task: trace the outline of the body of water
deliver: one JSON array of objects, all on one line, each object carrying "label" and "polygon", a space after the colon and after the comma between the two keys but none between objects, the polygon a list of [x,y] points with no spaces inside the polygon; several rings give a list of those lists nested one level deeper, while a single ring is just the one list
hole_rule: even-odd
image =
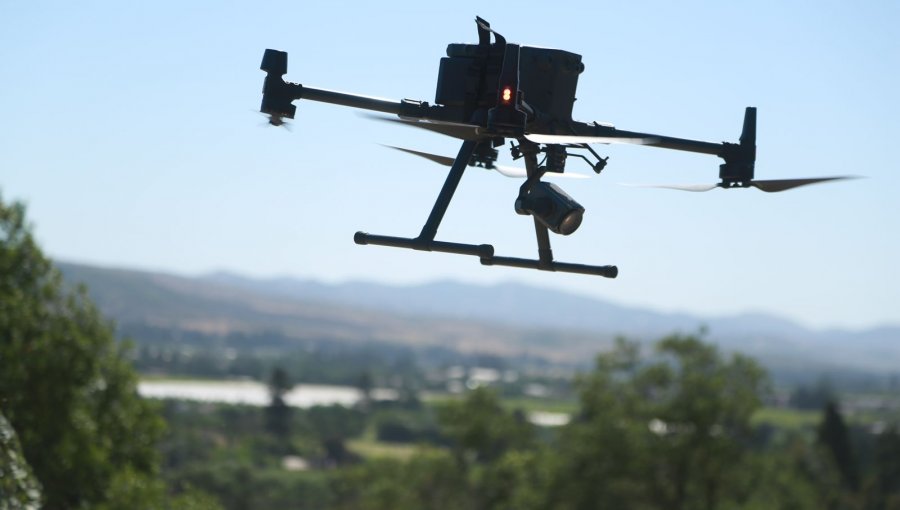
[{"label": "body of water", "polygon": [[[138,383],[138,392],[142,397],[157,399],[176,399],[215,403],[240,404],[260,407],[269,405],[271,398],[268,387],[264,384],[254,381],[214,381],[192,380],[145,380]],[[300,384],[285,394],[285,401],[289,406],[301,408],[335,405],[350,407],[358,403],[362,398],[362,393],[356,388],[348,386],[318,385]],[[568,414],[536,411],[529,413],[528,418],[535,425],[552,427],[567,424],[570,418]],[[376,400],[396,400],[398,396],[397,392],[391,389],[377,388],[372,391],[372,398]]]},{"label": "body of water", "polygon": [[[176,399],[257,406],[266,406],[272,401],[267,385],[254,381],[202,381],[180,380],[146,380],[138,382],[138,393],[145,398],[166,399]],[[340,405],[348,407],[355,405],[362,399],[362,393],[356,388],[346,386],[314,385],[298,384],[285,394],[285,402],[292,407],[305,408],[316,406]],[[374,389],[371,396],[376,400],[396,400],[397,392],[390,389]]]}]

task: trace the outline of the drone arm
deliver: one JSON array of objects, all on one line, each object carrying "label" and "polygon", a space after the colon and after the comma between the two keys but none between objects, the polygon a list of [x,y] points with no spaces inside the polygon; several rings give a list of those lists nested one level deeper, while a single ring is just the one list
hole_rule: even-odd
[{"label": "drone arm", "polygon": [[665,136],[623,132],[623,136],[644,136],[650,138],[646,145],[668,149],[721,156],[724,154],[724,144],[686,139]]},{"label": "drone arm", "polygon": [[597,124],[571,123],[571,129],[577,136],[602,138],[606,143],[620,139],[624,141],[670,149],[715,155],[723,159],[724,163],[719,166],[719,176],[724,187],[748,187],[753,180],[756,155],[756,126],[757,112],[755,107],[746,107],[742,130],[738,143],[721,142],[715,143],[626,131],[620,131],[611,126]]},{"label": "drone arm", "polygon": [[391,114],[399,115],[403,109],[404,103],[387,99],[346,93],[324,89],[320,89],[298,85],[300,92],[298,99],[303,99],[339,105]]},{"label": "drone arm", "polygon": [[270,75],[265,80],[262,113],[276,114],[293,119],[293,114],[296,108],[290,103],[296,100],[303,99],[398,115],[403,111],[405,103],[386,99],[315,88],[283,81],[280,77],[274,77]]},{"label": "drone arm", "polygon": [[590,124],[579,122],[572,122],[571,131],[574,136],[587,138],[594,137],[608,139],[612,141],[619,139],[627,143],[635,143],[631,140],[638,140],[638,144],[668,149],[722,156],[725,152],[725,144],[702,141],[645,133],[620,130],[610,126],[599,124]]},{"label": "drone arm", "polygon": [[[267,78],[263,102],[264,108],[272,96],[278,98],[278,104],[287,104],[290,108],[290,115],[283,114],[289,109],[285,107],[280,109],[281,115],[292,119],[295,108],[290,102],[301,99],[338,105],[395,115],[405,118],[444,121],[453,120],[442,114],[442,108],[438,106],[432,106],[425,102],[410,100],[397,101],[388,99],[316,88],[288,82],[283,82],[273,87],[269,85],[269,78]],[[277,113],[270,111],[263,109],[263,113]]]},{"label": "drone arm", "polygon": [[609,140],[620,140],[668,149],[715,155],[725,160],[720,177],[726,180],[748,180],[753,178],[753,168],[756,157],[756,123],[757,113],[755,107],[746,107],[739,143],[731,143],[725,142],[717,143],[650,134],[618,130],[612,126],[593,123],[572,122],[569,127],[574,135],[585,137],[599,137]]},{"label": "drone arm", "polygon": [[304,86],[297,83],[286,82],[283,77],[287,70],[287,52],[266,49],[260,68],[267,73],[264,83],[261,112],[281,117],[294,118],[296,107],[291,103],[296,100],[303,99],[346,106],[391,114],[422,118],[428,117],[436,109],[423,102],[407,101],[397,101]]}]

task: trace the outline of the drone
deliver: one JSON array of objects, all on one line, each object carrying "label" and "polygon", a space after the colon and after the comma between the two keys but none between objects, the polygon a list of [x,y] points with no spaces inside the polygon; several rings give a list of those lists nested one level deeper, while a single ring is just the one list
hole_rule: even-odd
[{"label": "drone", "polygon": [[[755,187],[766,192],[778,192],[810,184],[848,178],[826,177],[803,179],[755,180],[756,138],[756,107],[746,107],[739,141],[717,143],[621,130],[607,123],[573,121],[572,116],[578,77],[585,70],[580,55],[571,52],[509,43],[483,19],[477,16],[478,44],[449,44],[440,64],[434,103],[407,99],[397,101],[310,87],[283,80],[287,70],[287,52],[266,49],[260,69],[266,72],[260,112],[269,115],[271,125],[280,126],[296,116],[293,101],[303,99],[340,105],[386,114],[379,119],[420,128],[459,139],[462,143],[455,159],[393,146],[399,150],[451,167],[420,234],[414,238],[355,233],[354,243],[477,256],[482,265],[515,267],[616,278],[619,269],[613,265],[589,265],[554,261],[549,232],[567,237],[580,227],[586,209],[556,185],[541,178],[565,175],[567,157],[581,158],[598,174],[606,167],[608,158],[601,158],[591,144],[634,144],[717,156],[720,160],[718,184],[697,186],[660,186],[691,191]],[[538,250],[538,259],[497,256],[491,244],[468,244],[435,240],[436,233],[466,168],[470,166],[496,170],[508,176],[525,178],[514,203],[515,213],[533,218]],[[524,173],[497,165],[498,149],[509,139],[512,160],[524,160]]]}]

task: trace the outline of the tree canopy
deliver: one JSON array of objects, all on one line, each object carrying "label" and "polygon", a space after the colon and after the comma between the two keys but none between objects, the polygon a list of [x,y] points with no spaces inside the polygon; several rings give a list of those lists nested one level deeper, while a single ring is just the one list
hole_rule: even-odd
[{"label": "tree canopy", "polygon": [[165,425],[151,403],[140,398],[136,390],[136,375],[128,360],[128,345],[115,339],[112,326],[103,319],[82,288],[68,288],[51,262],[43,254],[34,239],[22,203],[5,203],[0,196],[0,409],[16,432],[24,457],[43,489],[44,507],[51,510],[93,506],[125,507],[125,502],[139,496],[144,507],[154,507],[149,495],[162,496],[162,487],[156,479],[158,464],[156,445]]},{"label": "tree canopy", "polygon": [[4,416],[0,412],[0,510],[30,510],[39,508],[41,500],[40,488],[23,456],[16,434]]}]

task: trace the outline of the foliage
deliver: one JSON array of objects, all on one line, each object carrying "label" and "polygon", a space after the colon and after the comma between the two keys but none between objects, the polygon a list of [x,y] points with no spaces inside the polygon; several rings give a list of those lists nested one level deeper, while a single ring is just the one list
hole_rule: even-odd
[{"label": "foliage", "polygon": [[[137,397],[127,346],[117,341],[82,289],[67,290],[32,238],[22,205],[0,203],[0,428],[0,510],[37,507],[38,485],[46,508],[155,509],[238,510],[264,508],[546,510],[552,509],[635,508],[697,509],[842,508],[872,510],[900,507],[900,436],[895,424],[876,436],[856,428],[869,445],[858,450],[837,407],[827,408],[817,432],[807,425],[807,414],[752,421],[768,388],[766,374],[748,357],[723,354],[697,337],[676,335],[663,339],[648,357],[635,342],[619,341],[613,351],[600,355],[593,370],[577,378],[579,402],[562,404],[575,415],[570,424],[555,431],[537,431],[520,408],[526,401],[502,400],[496,392],[480,387],[460,399],[424,406],[414,397],[422,376],[403,353],[391,354],[373,364],[372,357],[318,348],[295,358],[269,359],[246,357],[237,365],[220,364],[218,358],[191,358],[172,343],[160,342],[167,351],[146,350],[140,361],[154,368],[169,366],[168,353],[215,373],[271,374],[273,405],[266,409],[167,402],[161,407],[171,425],[160,448],[156,445],[164,427],[157,407]],[[297,378],[354,384],[366,392],[390,378],[403,380],[404,404],[390,407],[374,402],[355,410],[337,406],[289,410],[283,396]],[[364,434],[372,452],[380,445],[373,438],[406,442],[402,455],[359,457],[346,444]],[[831,390],[825,385],[795,393],[795,405],[806,406]],[[272,344],[282,341],[276,333],[266,334]],[[349,356],[354,361],[334,372]]]},{"label": "foliage", "polygon": [[289,508],[301,510],[327,508],[331,499],[327,478],[323,473],[285,471],[279,467],[254,464],[245,460],[237,459],[218,462],[196,463],[179,472],[178,482],[202,489],[207,493],[216,495],[219,503],[227,510],[265,510],[283,508]]},{"label": "foliage", "polygon": [[790,509],[795,510],[813,510],[821,508],[817,484],[806,475],[806,466],[809,450],[800,438],[794,437],[783,449],[768,451],[764,453],[752,452],[745,459],[746,468],[742,474],[736,488],[735,499],[741,502],[741,507],[750,510]]},{"label": "foliage", "polygon": [[642,364],[637,344],[620,340],[613,352],[599,356],[596,369],[580,380],[582,408],[578,418],[564,430],[560,441],[561,465],[554,483],[554,495],[560,507],[577,509],[601,506],[620,506],[640,508],[715,508],[732,499],[741,474],[747,469],[744,445],[751,433],[751,416],[760,407],[766,381],[763,371],[751,360],[738,355],[726,359],[715,348],[693,337],[672,336],[659,342],[654,362]]},{"label": "foliage", "polygon": [[272,372],[268,384],[270,393],[273,400],[283,400],[285,394],[291,390],[293,386],[293,384],[287,372],[283,367],[277,365]]},{"label": "foliage", "polygon": [[556,506],[548,498],[548,492],[555,462],[553,455],[545,448],[534,448],[525,450],[509,450],[495,462],[485,467],[473,477],[474,494],[478,496],[477,508],[504,510],[536,510]]},{"label": "foliage", "polygon": [[817,442],[827,450],[840,472],[842,481],[851,491],[856,491],[859,487],[859,477],[855,457],[851,443],[849,431],[837,406],[834,402],[829,402],[824,408],[822,421],[817,432]]},{"label": "foliage", "polygon": [[0,510],[30,510],[39,508],[41,500],[40,486],[34,478],[28,465],[23,456],[16,434],[4,416],[0,412]]},{"label": "foliage", "polygon": [[18,203],[6,204],[0,198],[0,406],[18,436],[24,456],[43,488],[44,507],[51,510],[82,507],[125,508],[138,501],[143,508],[163,507],[165,493],[157,478],[158,458],[156,444],[164,425],[155,408],[137,395],[135,373],[129,362],[127,345],[116,341],[110,325],[105,322],[87,296],[84,288],[68,289],[63,286],[60,274],[37,246],[26,222],[24,205]]},{"label": "foliage", "polygon": [[[762,398],[767,393],[766,375],[748,358],[724,354],[695,337],[672,336],[657,344],[655,351],[643,354],[638,344],[621,341],[613,351],[600,356],[594,369],[578,378],[579,404],[566,404],[575,413],[572,423],[559,429],[538,429],[527,423],[522,412],[511,408],[517,402],[483,387],[458,398],[442,398],[418,409],[378,403],[366,412],[335,406],[296,410],[291,421],[290,443],[312,471],[292,473],[281,468],[282,456],[265,431],[265,409],[181,403],[166,405],[166,416],[172,427],[164,445],[168,478],[216,494],[228,509],[278,507],[352,509],[514,509],[537,510],[590,508],[777,509],[884,509],[899,501],[897,486],[899,436],[894,428],[872,439],[870,468],[860,469],[861,491],[852,492],[841,483],[841,470],[828,450],[815,443],[815,427],[758,418]],[[410,442],[401,444],[377,442],[376,437]]]},{"label": "foliage", "polygon": [[497,395],[487,388],[479,388],[470,392],[462,402],[455,401],[447,402],[438,409],[438,417],[444,433],[452,442],[460,457],[476,462],[485,463],[494,461],[511,449],[523,449],[531,445],[534,439],[533,427],[521,412],[510,413],[505,411]]},{"label": "foliage", "polygon": [[448,441],[443,435],[433,413],[428,408],[411,410],[406,408],[393,409],[387,408],[376,411],[371,418],[375,425],[375,437],[380,441],[394,443],[426,443],[438,445],[446,445]]},{"label": "foliage", "polygon": [[[268,381],[274,369],[280,366],[294,383],[334,384],[338,385],[359,386],[362,374],[367,374],[376,386],[384,386],[386,382],[400,382],[413,387],[421,386],[423,378],[421,369],[413,360],[413,351],[410,347],[372,340],[363,346],[322,339],[299,340],[282,332],[268,330],[220,334],[152,325],[142,322],[120,323],[121,332],[139,341],[134,364],[141,372],[209,378],[249,377],[261,381]],[[426,353],[417,354],[417,361],[433,359],[432,363],[440,363],[444,360],[438,355]]]},{"label": "foliage", "polygon": [[794,389],[790,396],[789,402],[792,407],[797,409],[819,411],[823,409],[828,403],[836,400],[836,393],[831,381],[825,378],[820,378],[815,385],[809,386],[801,385]]},{"label": "foliage", "polygon": [[866,508],[874,509],[887,508],[900,510],[900,429],[895,423],[879,435],[876,442],[876,452],[872,474],[866,482]]},{"label": "foliage", "polygon": [[272,372],[269,383],[269,389],[271,396],[271,403],[266,409],[266,425],[267,431],[275,437],[281,445],[281,449],[285,452],[289,451],[288,443],[291,432],[291,417],[292,411],[284,399],[285,395],[293,386],[287,373],[282,367],[276,367]]},{"label": "foliage", "polygon": [[335,509],[390,510],[427,508],[435,510],[462,510],[470,508],[470,496],[465,478],[455,459],[446,452],[431,451],[418,454],[407,462],[381,458],[352,468],[337,475],[333,483],[333,490],[336,497]]}]

